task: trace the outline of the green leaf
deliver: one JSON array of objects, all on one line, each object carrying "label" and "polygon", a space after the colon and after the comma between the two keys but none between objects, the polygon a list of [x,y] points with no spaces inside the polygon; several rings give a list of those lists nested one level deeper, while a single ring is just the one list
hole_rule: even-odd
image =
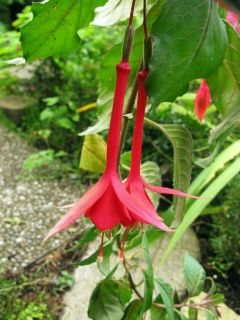
[{"label": "green leaf", "polygon": [[[155,162],[151,161],[145,161],[141,166],[141,175],[148,184],[160,186],[162,185],[162,180],[160,168]],[[147,192],[155,208],[157,208],[159,204],[160,194],[154,192],[148,191]]]},{"label": "green leaf", "polygon": [[214,279],[210,277],[207,277],[206,280],[209,281],[210,281],[210,288],[207,294],[210,296],[214,294],[216,291],[216,285]]},{"label": "green leaf", "polygon": [[49,108],[47,108],[43,110],[40,115],[40,120],[43,121],[51,121],[54,117],[54,111]]},{"label": "green leaf", "polygon": [[[145,122],[151,126],[163,132],[170,141],[173,147],[174,153],[174,180],[173,184],[175,189],[182,190],[180,191],[186,192],[189,186],[191,178],[192,162],[192,157],[193,147],[192,138],[190,132],[184,127],[180,125],[161,125],[146,118],[145,117]],[[175,210],[174,226],[178,225],[181,222],[185,207],[185,201],[186,201],[184,197],[178,197],[174,196],[174,212]]]},{"label": "green leaf", "polygon": [[[238,102],[239,107],[232,112],[223,122],[211,130],[209,141],[210,144],[214,142],[215,141],[217,141],[225,139],[235,126],[240,123],[240,90],[239,92],[239,104]],[[240,38],[239,41],[240,43]]]},{"label": "green leaf", "polygon": [[[121,58],[122,46],[121,42],[113,47],[105,56],[101,64],[99,75],[99,95],[97,103],[98,107],[98,120],[96,124],[88,128],[84,131],[79,134],[81,136],[98,133],[104,130],[108,129],[109,125],[112,107],[113,95],[114,97],[115,81],[116,78],[114,66],[119,63]],[[142,26],[136,30],[134,40],[133,49],[131,53],[130,59],[130,63],[132,71],[129,81],[129,88],[131,88],[139,65],[141,61],[143,48],[143,30]],[[156,20],[160,13],[163,5],[164,0],[152,0],[147,2],[151,8],[148,12],[148,18],[149,30],[150,30],[152,23]],[[127,101],[131,90],[128,89],[126,96],[125,101]]]},{"label": "green leaf", "polygon": [[[99,253],[99,249],[97,249],[94,253],[87,258],[83,260],[81,260],[78,264],[78,266],[82,266],[89,265],[96,262]],[[104,257],[103,260],[106,259],[108,259],[112,252],[112,248],[116,237],[114,237],[109,243],[109,241],[104,245],[103,249],[104,253]]]},{"label": "green leaf", "polygon": [[227,24],[226,25],[229,41],[228,47],[226,53],[223,63],[211,77],[207,81],[210,88],[212,100],[220,112],[221,112],[225,115],[227,115],[235,110],[235,109],[240,107],[240,48],[240,39],[239,35],[233,27]]},{"label": "green leaf", "polygon": [[181,224],[180,224],[170,241],[162,257],[161,262],[163,264],[176,245],[182,237],[183,235],[190,226],[206,207],[216,196],[231,180],[235,176],[239,173],[240,169],[240,159],[238,158],[223,171],[210,185],[201,195],[201,197],[205,197],[205,199],[199,199],[194,202],[188,209]]},{"label": "green leaf", "polygon": [[159,292],[162,298],[163,302],[166,307],[167,315],[168,313],[169,320],[175,320],[174,312],[174,308],[173,293],[171,286],[160,279],[155,279],[156,288]]},{"label": "green leaf", "polygon": [[106,280],[101,282],[100,282],[94,290],[91,296],[89,304],[88,313],[89,318],[95,320],[108,320],[106,319],[113,320],[111,319],[117,320],[121,320],[124,314],[124,307],[126,303],[130,300],[131,296],[131,292],[129,288],[121,282],[112,280]]},{"label": "green leaf", "polygon": [[159,308],[155,306],[152,306],[150,310],[151,314],[151,320],[157,320],[162,319],[160,320],[165,320],[166,318],[167,312],[166,314],[166,309],[162,308]]},{"label": "green leaf", "polygon": [[[240,140],[238,140],[228,147],[223,151],[218,156],[212,164],[207,168],[202,171],[191,184],[188,190],[189,194],[199,195],[202,190],[214,179],[218,171],[222,170],[222,169],[228,162],[232,160],[240,154]],[[187,207],[194,202],[196,200],[192,201],[191,199],[187,199]]]},{"label": "green leaf", "polygon": [[144,272],[144,298],[143,302],[142,309],[144,312],[151,308],[152,303],[154,286],[153,270],[152,261],[149,251],[148,246],[148,240],[146,234],[144,234],[142,240],[142,246],[143,252],[147,266],[147,267]]},{"label": "green leaf", "polygon": [[176,309],[174,310],[175,312],[175,316],[176,320],[191,320],[187,318],[183,313]]},{"label": "green leaf", "polygon": [[218,14],[217,10],[217,6],[214,0],[207,0],[200,2],[196,0],[166,0],[160,15],[153,25],[152,34],[154,42],[153,55],[150,64],[150,71],[147,83],[148,94],[153,105],[156,106],[162,102],[173,101],[179,96],[186,92],[190,81],[197,78],[207,78],[222,64],[225,53],[227,42],[227,36],[224,24]]},{"label": "green leaf", "polygon": [[204,310],[205,318],[207,320],[218,320],[218,316],[217,315],[214,311],[206,309]]},{"label": "green leaf", "polygon": [[120,320],[142,320],[142,301],[138,300],[133,300],[129,305],[125,311],[124,313],[124,317]]},{"label": "green leaf", "polygon": [[74,126],[71,120],[65,117],[61,117],[63,118],[58,118],[55,120],[56,124],[58,127],[71,130],[72,129],[74,129]]},{"label": "green leaf", "polygon": [[95,134],[96,135],[88,135],[85,137],[82,149],[81,157],[80,162],[80,168],[81,168],[88,171],[101,173],[104,171],[106,162],[106,143],[99,135]]},{"label": "green leaf", "polygon": [[202,291],[203,291],[206,278],[206,274],[204,268],[198,263],[199,262],[189,255],[185,255],[184,266],[184,277],[186,286],[190,297],[198,296]]},{"label": "green leaf", "polygon": [[215,293],[217,294],[214,294],[210,296],[210,300],[212,301],[212,304],[217,305],[224,303],[224,295],[219,293]]},{"label": "green leaf", "polygon": [[198,320],[198,310],[194,308],[190,307],[188,311],[188,316],[189,320]]},{"label": "green leaf", "polygon": [[36,168],[39,168],[43,166],[51,165],[54,161],[54,150],[50,149],[48,149],[35,153],[32,154],[24,161],[23,165],[23,169],[25,170],[29,170],[30,171]]},{"label": "green leaf", "polygon": [[67,0],[50,0],[47,2],[42,3],[34,2],[32,5],[33,20],[24,26],[21,30],[21,40],[23,49],[23,53],[26,60],[31,61],[38,59],[43,59],[52,56],[57,56],[59,57],[78,50],[80,43],[80,39],[77,33],[79,29],[88,26],[94,16],[94,11],[96,7],[105,3],[105,0]]},{"label": "green leaf", "polygon": [[72,252],[82,248],[85,245],[91,242],[97,238],[99,234],[97,229],[94,225],[93,227],[89,227],[88,229],[84,231],[84,233],[81,238],[76,245],[72,248],[67,251]]}]

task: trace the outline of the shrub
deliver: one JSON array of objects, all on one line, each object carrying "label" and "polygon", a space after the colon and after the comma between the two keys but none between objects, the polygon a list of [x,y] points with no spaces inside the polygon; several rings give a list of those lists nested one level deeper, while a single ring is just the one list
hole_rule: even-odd
[{"label": "shrub", "polygon": [[240,182],[240,178],[238,175],[232,182],[227,191],[222,208],[222,212],[218,214],[213,216],[214,227],[211,235],[210,242],[213,250],[216,255],[212,262],[215,268],[223,275],[232,267],[236,273],[240,274],[240,235],[239,231],[240,227],[240,200],[239,196]]}]

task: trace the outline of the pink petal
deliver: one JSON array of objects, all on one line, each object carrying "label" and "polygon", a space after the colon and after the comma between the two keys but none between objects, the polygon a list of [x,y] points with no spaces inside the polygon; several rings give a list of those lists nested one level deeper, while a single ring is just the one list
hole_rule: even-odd
[{"label": "pink petal", "polygon": [[144,186],[148,189],[154,192],[162,194],[167,194],[179,196],[184,197],[195,199],[199,199],[201,197],[194,196],[183,192],[178,190],[164,187],[160,187],[148,184],[148,183],[144,181]]},{"label": "pink petal", "polygon": [[97,227],[99,230],[104,231],[109,230],[113,228],[119,224],[123,224],[124,226],[132,224],[133,222],[129,213],[125,206],[121,203],[116,194],[112,186],[110,184],[108,188],[102,196],[87,212],[86,216],[88,216]]},{"label": "pink petal", "polygon": [[134,199],[135,200],[139,202],[139,203],[143,203],[152,210],[154,207],[150,199],[144,189],[144,185],[143,185],[142,181],[137,182],[139,183],[134,182],[130,183],[128,189],[126,186],[126,189]]},{"label": "pink petal", "polygon": [[80,217],[100,198],[107,188],[109,184],[109,180],[104,176],[102,176],[98,182],[86,192],[74,206],[69,210],[67,214],[65,214],[61,220],[57,222],[57,224],[52,228],[44,239],[43,241],[45,241],[51,237],[55,234],[63,230],[68,227],[72,224]]},{"label": "pink petal", "polygon": [[155,226],[164,231],[168,232],[172,232],[173,230],[168,227],[162,222],[157,214],[154,209],[154,208],[151,209],[147,206],[142,203],[141,204],[137,203],[135,199],[134,200],[124,188],[122,184],[117,176],[112,176],[112,184],[118,197],[123,204],[128,208],[132,215],[133,213],[138,219],[138,220]]},{"label": "pink petal", "polygon": [[238,19],[239,19],[237,15],[237,14],[234,13],[230,11],[229,10],[226,18],[226,20],[235,28],[236,28],[238,24]]}]

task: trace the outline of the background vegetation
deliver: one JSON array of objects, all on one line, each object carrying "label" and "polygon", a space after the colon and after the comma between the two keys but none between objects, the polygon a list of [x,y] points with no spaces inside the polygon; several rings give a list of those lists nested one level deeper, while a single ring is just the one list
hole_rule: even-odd
[{"label": "background vegetation", "polygon": [[[104,113],[102,109],[96,106],[98,97],[99,83],[102,79],[101,68],[105,61],[104,55],[116,44],[121,40],[122,24],[110,28],[90,26],[80,31],[81,47],[77,52],[67,55],[63,58],[49,58],[43,61],[32,62],[30,70],[25,71],[30,74],[27,78],[19,76],[18,72],[22,67],[13,66],[5,62],[22,56],[19,28],[31,19],[30,9],[29,5],[31,1],[9,0],[0,3],[0,84],[1,88],[0,99],[12,96],[24,97],[31,102],[23,112],[20,122],[15,123],[5,115],[4,111],[0,109],[0,121],[16,132],[38,148],[39,152],[28,158],[24,165],[24,170],[40,178],[39,171],[43,179],[54,178],[60,179],[68,175],[76,183],[84,183],[87,177],[93,180],[99,175],[95,172],[87,172],[79,167],[81,154],[84,138],[77,135],[100,119]],[[218,275],[218,285],[222,287],[228,298],[228,292],[236,290],[236,297],[240,289],[233,284],[240,280],[240,238],[239,234],[240,220],[240,202],[239,198],[240,180],[238,175],[226,186],[202,212],[193,226],[200,238],[203,250],[204,265],[209,275]],[[194,150],[194,160],[192,172],[192,179],[197,178],[200,172],[211,164],[211,155],[221,154],[226,147],[238,140],[240,128],[236,127],[228,134],[227,138],[221,139],[221,143],[208,144],[210,131],[225,119],[226,110],[222,111],[213,104],[208,110],[206,118],[200,125],[194,111],[194,96],[200,82],[196,80],[191,82],[188,93],[177,99],[175,103],[162,103],[157,107],[149,109],[147,117],[157,122],[165,124],[181,124],[189,130],[193,138]],[[0,313],[7,310],[9,305],[15,300],[15,309],[8,313],[6,319],[52,319],[46,301],[46,297],[26,295],[25,283],[29,281],[29,276],[23,277],[1,279],[1,287],[9,293],[2,295],[0,306]],[[164,186],[172,187],[172,179],[174,168],[172,146],[167,138],[151,127],[146,125],[143,152],[143,162],[150,160],[156,162],[160,169]],[[162,198],[158,209],[167,210],[172,207],[172,197]],[[131,119],[124,152],[130,151],[131,143],[132,121]],[[233,293],[227,302],[238,310],[238,300]],[[61,285],[55,283],[51,290],[61,290]],[[99,136],[106,139],[106,131],[102,131]],[[224,166],[219,169],[220,174],[225,170]],[[69,279],[63,279],[63,287]],[[30,282],[35,283],[35,279],[30,278]],[[21,301],[24,295],[27,301]]]}]

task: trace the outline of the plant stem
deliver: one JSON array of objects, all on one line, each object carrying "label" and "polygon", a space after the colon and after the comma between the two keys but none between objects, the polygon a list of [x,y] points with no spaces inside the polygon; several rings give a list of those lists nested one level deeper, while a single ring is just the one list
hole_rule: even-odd
[{"label": "plant stem", "polygon": [[127,266],[127,263],[125,257],[123,260],[123,265],[128,277],[129,282],[130,286],[135,293],[141,301],[142,299],[143,301],[143,297],[142,296],[137,289],[132,277],[132,276]]},{"label": "plant stem", "polygon": [[[179,308],[185,307],[198,309],[202,307],[208,307],[212,302],[208,295],[207,296],[197,303],[185,303],[174,304],[174,309]],[[138,290],[136,285],[133,280],[131,273],[127,265],[127,262],[125,258],[123,258],[123,265],[128,277],[129,283],[131,288],[140,300],[144,300],[144,298]],[[166,309],[166,305],[165,304],[153,303],[154,306],[159,308],[162,309]]]},{"label": "plant stem", "polygon": [[132,2],[130,14],[129,21],[129,26],[132,25],[133,22],[133,18],[135,6],[136,0],[133,0]]},{"label": "plant stem", "polygon": [[147,22],[147,7],[146,0],[143,0],[143,19],[144,35],[146,39],[148,37]]}]

